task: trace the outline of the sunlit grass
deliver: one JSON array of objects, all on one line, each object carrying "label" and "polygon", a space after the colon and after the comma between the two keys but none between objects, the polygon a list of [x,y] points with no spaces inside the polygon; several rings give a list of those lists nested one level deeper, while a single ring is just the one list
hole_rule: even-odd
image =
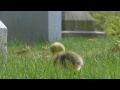
[{"label": "sunlit grass", "polygon": [[[65,45],[67,51],[68,50],[73,51],[81,55],[84,61],[84,64],[80,71],[76,72],[74,72],[70,70],[66,70],[61,67],[57,66],[53,66],[52,57],[52,56],[49,50],[50,43],[43,43],[39,42],[32,44],[28,44],[20,42],[14,42],[8,43],[8,60],[6,66],[3,65],[2,61],[3,57],[1,55],[0,58],[0,78],[5,79],[107,79],[111,78],[113,79],[120,78],[120,51],[114,52],[110,49],[114,48],[114,47],[116,40],[111,38],[96,38],[92,39],[77,37],[73,37],[75,38],[63,38],[61,42]],[[23,53],[19,54],[17,53],[19,50],[23,45],[26,45],[30,47],[30,51],[28,52]]]}]

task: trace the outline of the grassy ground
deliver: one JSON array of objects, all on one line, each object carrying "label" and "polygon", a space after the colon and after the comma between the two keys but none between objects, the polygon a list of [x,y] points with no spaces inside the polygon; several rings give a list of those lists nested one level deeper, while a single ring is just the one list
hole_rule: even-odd
[{"label": "grassy ground", "polygon": [[[114,53],[111,49],[115,47],[114,42],[115,44],[116,40],[112,38],[103,38],[99,39],[95,38],[94,39],[82,38],[75,37],[73,38],[63,38],[61,42],[65,45],[67,51],[68,50],[73,51],[81,55],[84,61],[84,64],[80,71],[76,72],[75,72],[68,70],[65,71],[63,68],[59,67],[53,66],[52,57],[48,47],[49,47],[50,43],[36,43],[32,45],[24,44],[26,43],[14,42],[8,43],[8,60],[6,65],[4,66],[2,62],[3,57],[1,55],[0,58],[1,58],[0,63],[0,78],[3,79],[110,79],[108,78],[115,79],[120,78],[120,51],[114,51]],[[20,49],[23,45],[28,45],[30,49],[30,51],[26,53],[22,53],[20,54],[18,53]]]}]

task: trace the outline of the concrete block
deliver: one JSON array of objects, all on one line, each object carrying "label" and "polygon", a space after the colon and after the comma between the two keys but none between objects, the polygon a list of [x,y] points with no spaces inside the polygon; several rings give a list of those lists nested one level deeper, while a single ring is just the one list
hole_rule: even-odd
[{"label": "concrete block", "polygon": [[7,61],[7,28],[2,22],[1,20],[0,22],[0,53],[3,57],[4,55],[4,63],[8,62]]}]

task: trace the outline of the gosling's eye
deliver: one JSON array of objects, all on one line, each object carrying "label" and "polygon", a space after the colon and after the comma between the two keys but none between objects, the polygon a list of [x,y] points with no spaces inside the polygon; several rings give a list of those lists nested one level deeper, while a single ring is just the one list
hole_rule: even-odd
[{"label": "gosling's eye", "polygon": [[54,54],[54,49],[52,51]]}]

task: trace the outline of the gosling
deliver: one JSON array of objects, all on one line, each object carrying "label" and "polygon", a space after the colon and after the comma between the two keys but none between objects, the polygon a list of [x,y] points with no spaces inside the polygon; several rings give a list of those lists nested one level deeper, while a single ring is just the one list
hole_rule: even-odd
[{"label": "gosling", "polygon": [[71,67],[73,69],[71,70],[78,71],[80,70],[82,65],[83,65],[83,59],[80,57],[82,56],[80,56],[74,52],[70,51],[65,51],[65,49],[64,45],[58,42],[53,43],[50,47],[50,50],[54,57],[54,61],[53,64],[56,65],[56,63],[60,63],[60,65],[61,65],[66,69],[67,69],[66,65],[68,65],[68,62]]}]

